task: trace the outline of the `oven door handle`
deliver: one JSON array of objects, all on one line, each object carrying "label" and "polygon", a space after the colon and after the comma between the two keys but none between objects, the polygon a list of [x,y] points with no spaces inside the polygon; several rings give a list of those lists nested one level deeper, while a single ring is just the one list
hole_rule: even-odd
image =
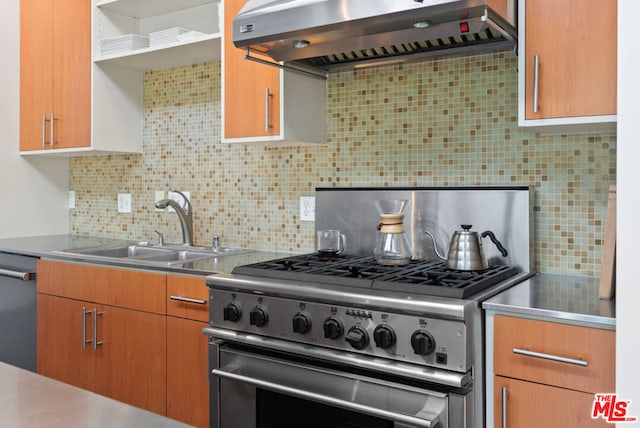
[{"label": "oven door handle", "polygon": [[211,374],[219,378],[246,383],[258,387],[278,392],[298,398],[310,400],[331,406],[339,407],[361,413],[385,419],[391,420],[396,423],[395,427],[414,428],[420,427],[425,428],[435,428],[439,426],[439,420],[426,420],[364,405],[339,399],[321,394],[316,393],[282,385],[217,369],[212,369]]}]

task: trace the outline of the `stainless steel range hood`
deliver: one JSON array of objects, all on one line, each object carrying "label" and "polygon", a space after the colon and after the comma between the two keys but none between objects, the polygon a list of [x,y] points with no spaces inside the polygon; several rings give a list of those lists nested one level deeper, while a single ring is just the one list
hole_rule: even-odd
[{"label": "stainless steel range hood", "polygon": [[248,0],[233,21],[233,41],[236,46],[267,55],[274,60],[303,67],[324,70],[350,68],[416,60],[432,57],[462,55],[515,48],[516,0],[466,0],[462,1],[442,0]]}]

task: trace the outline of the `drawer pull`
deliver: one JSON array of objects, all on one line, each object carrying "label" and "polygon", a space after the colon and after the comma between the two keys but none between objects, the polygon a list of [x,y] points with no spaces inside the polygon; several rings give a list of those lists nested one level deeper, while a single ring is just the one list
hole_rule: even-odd
[{"label": "drawer pull", "polygon": [[513,348],[513,353],[515,354],[554,361],[559,362],[576,365],[587,367],[589,362],[581,359],[576,359],[549,354],[532,351],[525,349]]},{"label": "drawer pull", "polygon": [[192,303],[201,305],[205,305],[208,301],[200,299],[196,299],[180,296],[170,296],[170,299],[173,300],[184,302]]},{"label": "drawer pull", "polygon": [[508,391],[507,387],[503,386],[502,389],[502,428],[507,428],[507,405]]}]

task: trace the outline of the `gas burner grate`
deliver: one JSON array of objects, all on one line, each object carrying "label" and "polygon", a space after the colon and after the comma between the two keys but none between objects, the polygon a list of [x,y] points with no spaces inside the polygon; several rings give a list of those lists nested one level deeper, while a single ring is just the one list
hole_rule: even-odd
[{"label": "gas burner grate", "polygon": [[506,266],[493,266],[481,271],[461,271],[447,269],[443,262],[413,261],[405,266],[387,266],[378,264],[373,257],[343,256],[333,259],[322,259],[313,253],[236,267],[231,273],[269,278],[384,290],[413,294],[420,294],[458,298],[466,298],[505,279],[518,273],[519,269]]}]

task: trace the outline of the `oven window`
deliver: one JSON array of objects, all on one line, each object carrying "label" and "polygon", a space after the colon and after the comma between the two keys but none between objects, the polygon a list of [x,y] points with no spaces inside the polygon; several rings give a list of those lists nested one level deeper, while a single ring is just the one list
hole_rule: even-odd
[{"label": "oven window", "polygon": [[355,412],[289,396],[265,390],[256,389],[257,403],[257,428],[328,428],[393,428],[393,422]]}]

